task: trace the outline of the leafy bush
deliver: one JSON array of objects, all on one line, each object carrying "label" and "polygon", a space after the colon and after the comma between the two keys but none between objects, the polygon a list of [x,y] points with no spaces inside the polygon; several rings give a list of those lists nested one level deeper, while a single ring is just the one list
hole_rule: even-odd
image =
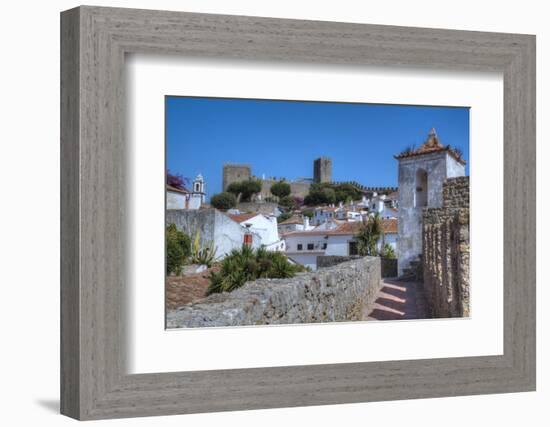
[{"label": "leafy bush", "polygon": [[336,194],[335,190],[327,186],[326,188],[310,190],[309,194],[305,197],[304,202],[305,205],[312,206],[326,204],[332,204],[336,202]]},{"label": "leafy bush", "polygon": [[281,198],[283,198],[290,195],[291,191],[291,188],[289,184],[283,181],[279,181],[271,186],[270,192],[275,196]]},{"label": "leafy bush", "polygon": [[291,210],[295,208],[296,207],[295,202],[293,197],[287,195],[287,196],[282,197],[279,201],[279,205],[284,208],[287,209]]},{"label": "leafy bush", "polygon": [[240,194],[240,200],[244,202],[249,201],[253,195],[258,193],[261,191],[262,185],[261,181],[252,179],[243,181],[231,183],[227,188],[226,191],[233,194],[238,198]]},{"label": "leafy bush", "polygon": [[290,213],[283,213],[277,217],[277,222],[280,223],[288,219],[293,215]]},{"label": "leafy bush", "polygon": [[395,259],[396,257],[396,255],[394,249],[389,243],[385,243],[381,251],[380,256],[384,258],[388,258]]},{"label": "leafy bush", "polygon": [[217,248],[211,241],[205,242],[201,245],[200,242],[200,231],[197,231],[195,238],[191,247],[191,252],[190,257],[192,263],[202,265],[206,265],[207,267],[211,267],[215,259]]},{"label": "leafy bush", "polygon": [[166,229],[166,266],[167,274],[173,273],[177,275],[181,274],[181,269],[191,254],[191,244],[190,237],[176,228],[175,224],[169,224]]},{"label": "leafy bush", "polygon": [[307,209],[302,210],[302,215],[305,216],[310,217],[308,218],[313,219],[314,214],[314,210],[309,208]]},{"label": "leafy bush", "polygon": [[214,195],[211,197],[210,204],[214,207],[221,210],[227,210],[235,207],[237,203],[237,199],[235,195],[229,192],[223,192]]},{"label": "leafy bush", "polygon": [[235,249],[221,262],[221,268],[219,272],[211,272],[209,277],[210,283],[208,290],[208,294],[224,292],[230,292],[244,285],[247,281],[251,281],[261,278],[287,278],[292,277],[298,272],[305,271],[303,266],[290,263],[284,253],[267,251],[265,248],[253,249],[249,246],[243,245],[241,249]]}]

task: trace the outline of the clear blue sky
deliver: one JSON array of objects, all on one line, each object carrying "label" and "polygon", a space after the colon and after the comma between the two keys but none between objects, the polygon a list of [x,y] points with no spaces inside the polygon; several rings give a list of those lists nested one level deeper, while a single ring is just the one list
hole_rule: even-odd
[{"label": "clear blue sky", "polygon": [[296,178],[313,176],[313,159],[322,156],[331,157],[333,162],[333,180],[338,181],[356,181],[369,186],[397,186],[397,161],[392,157],[411,144],[418,146],[424,142],[430,129],[435,128],[442,144],[458,147],[462,150],[464,159],[469,162],[469,108],[311,102],[181,97],[167,96],[166,101],[166,162],[168,171],[193,179],[200,172],[205,178],[208,197],[222,190],[222,163],[250,163],[255,176]]}]

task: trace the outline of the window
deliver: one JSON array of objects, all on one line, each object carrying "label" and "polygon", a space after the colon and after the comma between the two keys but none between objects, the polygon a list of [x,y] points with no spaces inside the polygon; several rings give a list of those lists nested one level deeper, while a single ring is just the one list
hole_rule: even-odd
[{"label": "window", "polygon": [[415,207],[423,207],[427,206],[428,198],[428,179],[427,172],[422,169],[418,169],[416,173],[416,180],[415,203]]},{"label": "window", "polygon": [[313,250],[314,248],[314,244],[312,243],[308,243],[307,246],[307,250]]},{"label": "window", "polygon": [[303,249],[303,245],[301,244],[297,244],[297,250],[300,251]]},{"label": "window", "polygon": [[348,244],[348,253],[350,256],[357,255],[358,255],[358,253],[357,242],[353,241],[350,241]]},{"label": "window", "polygon": [[327,247],[327,243],[323,243],[322,248],[324,251]]}]

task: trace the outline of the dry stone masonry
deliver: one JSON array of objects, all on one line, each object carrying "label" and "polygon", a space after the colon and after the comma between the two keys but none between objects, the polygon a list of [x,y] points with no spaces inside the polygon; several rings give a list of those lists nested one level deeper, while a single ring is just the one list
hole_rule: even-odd
[{"label": "dry stone masonry", "polygon": [[364,257],[308,273],[301,273],[290,279],[260,279],[246,284],[241,288],[230,293],[214,294],[195,303],[167,312],[167,328],[285,324],[362,320],[364,314],[373,304],[381,285],[380,259],[375,257]]},{"label": "dry stone masonry", "polygon": [[469,224],[469,177],[448,178],[443,185],[443,206],[439,208],[424,209],[423,216],[423,269],[424,287],[428,307],[431,312],[432,317],[468,317],[470,312],[470,253]]}]

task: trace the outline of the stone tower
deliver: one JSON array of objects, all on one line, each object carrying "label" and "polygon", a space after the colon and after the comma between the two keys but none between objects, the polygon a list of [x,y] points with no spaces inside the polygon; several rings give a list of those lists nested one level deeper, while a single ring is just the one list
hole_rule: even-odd
[{"label": "stone tower", "polygon": [[416,260],[422,252],[422,212],[424,208],[442,207],[442,196],[443,184],[446,179],[465,175],[465,161],[455,151],[442,145],[434,129],[432,129],[423,145],[416,150],[408,150],[394,157],[399,161],[398,172],[398,191],[399,209],[397,253],[398,257],[398,272],[401,276],[404,268],[409,267],[410,262]]},{"label": "stone tower", "polygon": [[224,192],[230,184],[234,182],[238,182],[251,179],[251,166],[247,164],[223,164],[223,175],[222,188]]},{"label": "stone tower", "polygon": [[313,178],[315,183],[328,183],[332,182],[332,160],[327,157],[320,157],[314,161],[314,171]]}]

